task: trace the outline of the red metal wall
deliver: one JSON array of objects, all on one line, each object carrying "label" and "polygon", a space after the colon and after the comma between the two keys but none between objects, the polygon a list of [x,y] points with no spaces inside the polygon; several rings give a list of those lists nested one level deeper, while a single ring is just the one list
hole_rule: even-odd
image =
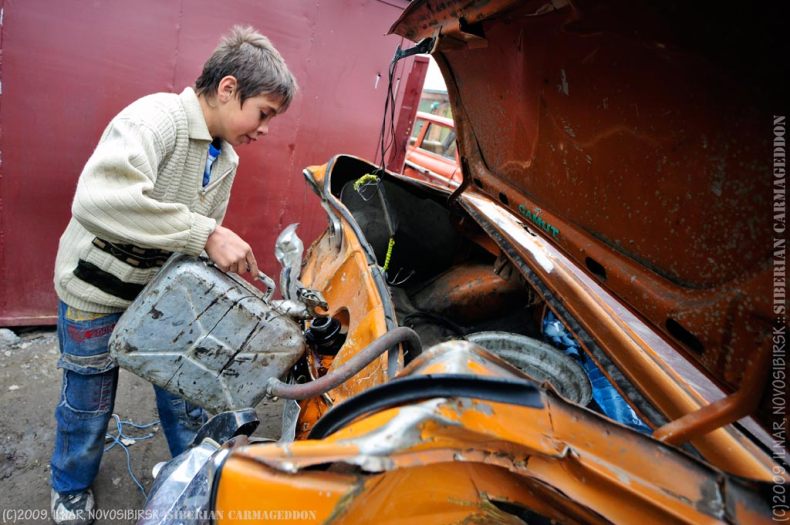
[{"label": "red metal wall", "polygon": [[[299,232],[308,243],[325,227],[325,216],[300,175],[304,166],[322,163],[340,151],[372,159],[376,153],[389,62],[400,39],[385,33],[407,2],[403,0],[290,0],[286,2],[242,0],[211,1],[109,0],[54,2],[50,0],[0,0],[0,248],[0,326],[53,323],[56,301],[51,281],[58,239],[70,216],[70,204],[78,175],[108,120],[129,102],[153,91],[178,91],[194,82],[204,62],[228,28],[236,23],[251,24],[272,39],[297,77],[301,90],[288,112],[274,121],[264,142],[239,148],[241,163],[226,223],[251,243],[263,270],[275,277],[279,269],[272,255],[275,237],[287,223],[301,222]],[[411,71],[411,61],[403,61],[396,76]],[[402,79],[399,100],[407,82]]]},{"label": "red metal wall", "polygon": [[396,126],[392,148],[388,155],[387,165],[388,169],[395,172],[403,173],[406,151],[420,101],[429,65],[429,58],[425,55],[417,55],[414,60],[408,73],[404,71],[405,86],[402,92],[402,100],[399,107],[400,112],[396,118]]}]

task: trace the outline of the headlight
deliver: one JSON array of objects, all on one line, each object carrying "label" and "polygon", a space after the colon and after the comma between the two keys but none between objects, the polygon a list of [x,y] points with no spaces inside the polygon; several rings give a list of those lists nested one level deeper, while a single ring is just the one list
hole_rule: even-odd
[{"label": "headlight", "polygon": [[220,449],[220,445],[210,438],[206,438],[200,444],[188,450],[164,465],[159,472],[138,525],[202,525],[211,523],[212,517],[210,506],[211,487],[215,473],[231,450],[227,448]]}]

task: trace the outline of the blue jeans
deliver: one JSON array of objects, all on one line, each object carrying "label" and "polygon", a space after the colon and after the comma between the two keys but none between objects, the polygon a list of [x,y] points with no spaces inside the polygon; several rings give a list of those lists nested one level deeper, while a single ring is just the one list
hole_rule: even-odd
[{"label": "blue jeans", "polygon": [[[109,355],[108,344],[111,333],[121,314],[95,314],[74,309],[60,301],[58,315],[57,331],[61,355],[58,366],[64,370],[60,399],[54,413],[57,425],[54,451],[51,461],[51,483],[54,490],[62,494],[69,494],[83,491],[90,487],[97,474],[104,449],[107,427],[113,411],[119,370]],[[164,390],[154,386],[160,420],[171,454],[175,457],[188,447],[197,431],[207,418],[203,410]]]}]

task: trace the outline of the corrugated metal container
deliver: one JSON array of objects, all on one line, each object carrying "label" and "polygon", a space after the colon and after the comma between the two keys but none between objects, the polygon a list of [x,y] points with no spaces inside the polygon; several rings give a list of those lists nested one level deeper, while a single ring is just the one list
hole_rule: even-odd
[{"label": "corrugated metal container", "polygon": [[118,321],[110,341],[110,351],[118,364],[145,379],[214,413],[254,406],[263,398],[269,377],[283,377],[304,352],[305,345],[302,330],[296,322],[280,313],[264,300],[261,293],[234,274],[225,274],[203,259],[181,255],[173,257],[139,295]]},{"label": "corrugated metal container", "polygon": [[[366,0],[255,2],[245,0],[162,2],[157,0],[70,2],[0,0],[0,326],[54,323],[57,300],[51,283],[58,239],[68,221],[72,197],[80,172],[108,121],[129,102],[152,92],[178,91],[193,83],[219,39],[233,24],[250,24],[268,36],[282,53],[302,88],[287,113],[275,119],[264,141],[237,149],[242,160],[225,223],[251,244],[263,271],[273,275],[279,268],[272,254],[275,237],[288,223],[299,222],[304,239],[314,238],[325,226],[325,215],[301,178],[303,167],[324,162],[336,153],[349,153],[375,159],[391,59],[402,38],[384,35],[406,4],[406,0]],[[405,60],[396,68],[397,104],[400,109],[413,60]]]}]

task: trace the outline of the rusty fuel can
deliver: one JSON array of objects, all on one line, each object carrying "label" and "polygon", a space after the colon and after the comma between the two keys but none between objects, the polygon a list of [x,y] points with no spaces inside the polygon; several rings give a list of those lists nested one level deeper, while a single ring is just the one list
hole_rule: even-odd
[{"label": "rusty fuel can", "polygon": [[110,350],[118,365],[137,375],[214,413],[254,406],[264,397],[267,381],[271,377],[283,378],[305,351],[303,331],[297,322],[276,310],[260,291],[236,275],[224,273],[202,258],[178,255],[170,259],[159,273],[144,289],[121,317],[111,337]]}]

